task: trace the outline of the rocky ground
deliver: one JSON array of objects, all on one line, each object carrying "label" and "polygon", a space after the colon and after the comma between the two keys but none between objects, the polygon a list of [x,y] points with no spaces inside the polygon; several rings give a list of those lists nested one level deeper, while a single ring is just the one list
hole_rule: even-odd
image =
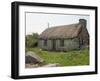
[{"label": "rocky ground", "polygon": [[25,58],[25,67],[27,68],[31,68],[44,67],[56,67],[61,65],[58,63],[48,64],[44,64],[44,60],[36,54],[33,52],[30,51],[26,53]]}]

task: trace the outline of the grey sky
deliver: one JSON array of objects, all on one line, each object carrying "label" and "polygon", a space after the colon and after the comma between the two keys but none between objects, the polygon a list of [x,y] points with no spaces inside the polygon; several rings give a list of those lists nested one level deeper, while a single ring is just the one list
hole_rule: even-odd
[{"label": "grey sky", "polygon": [[90,20],[89,22],[89,16],[87,15],[69,15],[65,14],[67,15],[61,14],[51,14],[37,13],[26,13],[26,36],[28,34],[32,34],[33,32],[36,33],[40,34],[42,32],[47,28],[48,28],[48,24],[49,22],[49,27],[60,25],[65,25],[69,24],[78,23],[80,18],[82,19],[82,18],[87,20],[87,28],[89,32],[89,24]]}]

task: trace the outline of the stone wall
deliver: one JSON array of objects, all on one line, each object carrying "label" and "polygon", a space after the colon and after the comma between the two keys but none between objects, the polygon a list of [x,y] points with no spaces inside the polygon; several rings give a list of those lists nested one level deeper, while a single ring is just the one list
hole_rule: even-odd
[{"label": "stone wall", "polygon": [[70,39],[64,40],[64,46],[61,46],[60,44],[60,40],[57,40],[56,43],[56,50],[61,51],[68,51],[74,49],[78,49],[79,47],[79,42],[77,38],[73,39]]},{"label": "stone wall", "polygon": [[39,40],[38,43],[38,47],[39,47],[46,50],[52,50],[52,41],[51,40],[47,40],[47,45],[44,45],[44,40]]},{"label": "stone wall", "polygon": [[[61,46],[60,43],[60,38],[59,40],[55,40],[56,44],[55,42],[55,50],[58,51],[68,51],[74,49],[79,49],[79,42],[78,38],[73,38],[75,39],[68,39],[64,40],[64,46]],[[53,48],[53,43],[52,42],[54,41],[50,40],[47,40],[47,45],[45,47],[44,42],[44,40],[39,40],[38,46],[43,49],[48,50],[52,50]]]}]

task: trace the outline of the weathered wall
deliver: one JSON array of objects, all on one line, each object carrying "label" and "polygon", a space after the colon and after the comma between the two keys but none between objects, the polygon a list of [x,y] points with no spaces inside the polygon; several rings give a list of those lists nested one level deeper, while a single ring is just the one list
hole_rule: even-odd
[{"label": "weathered wall", "polygon": [[[78,49],[79,47],[79,42],[77,38],[73,39],[68,39],[64,40],[64,46],[61,46],[60,44],[60,40],[56,40],[55,49],[57,51],[68,51],[74,49]],[[47,45],[45,47],[44,42],[44,40],[39,40],[38,46],[43,49],[48,50],[52,50],[53,47],[52,40],[47,40]]]},{"label": "weathered wall", "polygon": [[80,35],[83,39],[84,43],[84,45],[89,45],[89,34],[86,28],[85,29],[83,26],[82,31]]},{"label": "weathered wall", "polygon": [[82,48],[86,46],[89,46],[89,34],[86,28],[84,27],[82,27],[82,29],[78,37],[78,38],[82,40],[79,42],[83,42],[83,45],[80,44],[81,49]]},{"label": "weathered wall", "polygon": [[51,50],[52,48],[52,41],[51,40],[47,40],[47,45],[44,45],[44,40],[39,40],[38,43],[38,47],[39,47],[46,50]]},{"label": "weathered wall", "polygon": [[57,40],[56,43],[56,50],[64,51],[68,51],[74,49],[78,49],[79,47],[79,42],[77,38],[75,39],[70,39],[64,40],[64,46],[61,47],[60,44],[60,40]]}]

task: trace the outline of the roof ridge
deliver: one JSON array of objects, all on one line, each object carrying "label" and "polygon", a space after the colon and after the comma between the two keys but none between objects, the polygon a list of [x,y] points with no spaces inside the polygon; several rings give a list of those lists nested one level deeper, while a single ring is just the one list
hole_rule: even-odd
[{"label": "roof ridge", "polygon": [[67,27],[71,25],[76,25],[80,23],[74,23],[74,24],[62,25],[52,26],[46,29],[57,28],[63,26],[67,26]]}]

